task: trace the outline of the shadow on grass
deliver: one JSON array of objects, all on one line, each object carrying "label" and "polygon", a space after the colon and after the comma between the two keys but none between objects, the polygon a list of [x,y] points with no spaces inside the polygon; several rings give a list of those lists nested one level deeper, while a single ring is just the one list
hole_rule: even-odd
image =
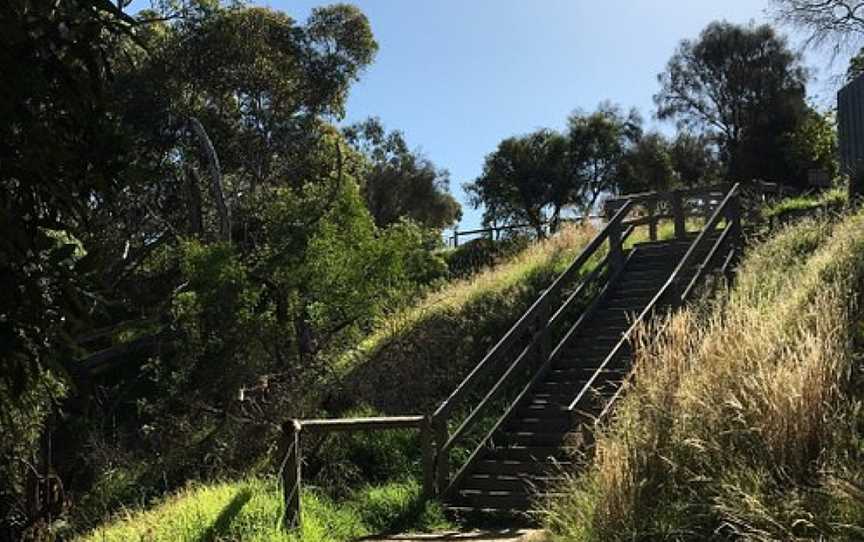
[{"label": "shadow on grass", "polygon": [[217,539],[217,537],[226,533],[232,522],[239,513],[243,507],[251,498],[252,494],[250,490],[245,489],[238,492],[234,497],[222,510],[219,515],[210,526],[195,542],[211,542]]}]

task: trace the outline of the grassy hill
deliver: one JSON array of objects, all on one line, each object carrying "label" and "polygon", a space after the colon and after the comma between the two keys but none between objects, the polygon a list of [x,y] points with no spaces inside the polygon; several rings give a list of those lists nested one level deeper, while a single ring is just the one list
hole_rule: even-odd
[{"label": "grassy hill", "polygon": [[748,251],[733,289],[714,302],[682,312],[657,326],[658,335],[645,334],[638,350],[634,385],[618,406],[614,420],[598,437],[594,464],[584,475],[575,475],[562,490],[564,496],[549,503],[546,522],[560,540],[591,541],[624,540],[859,540],[864,538],[864,383],[862,376],[862,312],[860,303],[864,287],[864,212],[835,220],[825,218],[792,226]]}]

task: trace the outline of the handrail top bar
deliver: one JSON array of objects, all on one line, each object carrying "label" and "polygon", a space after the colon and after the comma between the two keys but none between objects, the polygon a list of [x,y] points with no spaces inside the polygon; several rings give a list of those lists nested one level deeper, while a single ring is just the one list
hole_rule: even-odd
[{"label": "handrail top bar", "polygon": [[[498,231],[529,228],[533,227],[533,225],[528,223],[524,223],[520,224],[515,224],[469,230],[454,230],[454,233],[458,233],[461,236]],[[588,219],[600,219],[605,217],[601,214],[589,214],[587,215],[580,215],[572,217],[563,217],[559,220],[563,223],[576,222]],[[549,223],[545,222],[542,224],[545,225]]]},{"label": "handrail top bar", "polygon": [[725,194],[729,187],[728,184],[721,183],[719,184],[666,191],[651,191],[624,195],[606,199],[603,205],[614,205],[624,201],[633,201],[638,203],[644,201],[670,199],[674,193],[684,197],[695,196],[721,192]]},{"label": "handrail top bar", "polygon": [[660,289],[622,335],[620,339],[605,358],[596,371],[591,376],[580,391],[567,408],[568,412],[573,413],[584,395],[586,390],[591,388],[600,370],[604,369],[617,354],[625,341],[629,340],[637,326],[641,324],[649,313],[653,310],[658,302],[666,293],[671,284],[676,280],[678,275],[695,252],[696,248],[707,236],[708,232],[718,224],[725,209],[733,197],[737,195],[740,189],[740,183],[735,183],[729,190],[708,221],[666,281]]},{"label": "handrail top bar", "polygon": [[413,415],[409,416],[394,416],[318,419],[296,419],[291,421],[296,429],[301,429],[323,431],[333,431],[359,429],[368,430],[381,430],[419,427],[426,422],[427,417],[422,415]]},{"label": "handrail top bar", "polygon": [[436,410],[432,417],[437,418],[447,413],[483,370],[488,363],[498,354],[503,345],[509,346],[510,341],[515,339],[517,333],[522,331],[527,324],[536,314],[541,306],[555,289],[576,269],[580,268],[594,253],[608,236],[611,229],[619,224],[629,210],[631,204],[628,202],[621,206],[614,216],[573,261],[556,279],[549,287],[542,292],[530,307],[492,348]]}]

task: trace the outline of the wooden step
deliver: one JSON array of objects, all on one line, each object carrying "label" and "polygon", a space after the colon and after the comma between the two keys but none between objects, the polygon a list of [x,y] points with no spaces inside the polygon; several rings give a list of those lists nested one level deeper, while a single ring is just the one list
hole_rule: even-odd
[{"label": "wooden step", "polygon": [[551,461],[557,459],[567,459],[575,450],[573,448],[562,446],[515,446],[499,447],[490,449],[486,456],[487,459],[493,460],[526,461]]},{"label": "wooden step", "polygon": [[532,494],[542,491],[560,484],[565,480],[565,476],[543,476],[519,474],[511,475],[475,473],[466,477],[461,487],[462,490],[470,489],[484,491],[499,491]]},{"label": "wooden step", "polygon": [[[555,367],[547,374],[546,382],[586,382],[598,369],[594,367],[559,368]],[[621,367],[602,368],[601,373],[602,377],[622,378],[626,375],[629,369]]]},{"label": "wooden step", "polygon": [[[509,431],[536,432],[565,432],[570,430],[571,426],[571,413],[566,411],[557,412],[549,408],[549,415],[542,415],[532,412],[530,416],[517,416],[507,420],[504,424],[504,430]],[[520,414],[524,411],[520,409],[516,414]]]},{"label": "wooden step", "polygon": [[500,491],[467,489],[459,491],[456,504],[473,509],[501,511],[514,510],[526,511],[534,508],[534,496],[525,491]]},{"label": "wooden step", "polygon": [[547,446],[551,447],[563,445],[568,437],[569,433],[563,432],[553,432],[549,433],[543,432],[521,431],[509,431],[505,432],[500,432],[493,436],[493,446]]},{"label": "wooden step", "polygon": [[488,459],[484,458],[477,462],[473,472],[478,473],[505,475],[552,475],[571,472],[576,464],[568,460],[556,461],[532,461],[498,460]]}]

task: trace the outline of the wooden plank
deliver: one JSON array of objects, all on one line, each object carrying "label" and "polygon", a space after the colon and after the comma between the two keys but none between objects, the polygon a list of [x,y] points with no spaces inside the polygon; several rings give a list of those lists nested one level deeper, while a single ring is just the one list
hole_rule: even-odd
[{"label": "wooden plank", "polygon": [[422,452],[423,472],[423,498],[430,499],[435,497],[435,457],[434,436],[431,416],[424,416],[420,429],[420,436]]},{"label": "wooden plank", "polygon": [[444,444],[448,441],[448,425],[447,416],[432,416],[432,430],[434,434],[434,440],[437,449],[435,459],[435,476],[436,492],[439,499],[444,497],[449,484],[449,473],[450,467],[449,454],[449,450],[444,448]]},{"label": "wooden plank", "polygon": [[367,431],[388,430],[404,428],[409,429],[419,429],[425,421],[425,416],[416,416],[374,417],[333,419],[315,419],[297,420],[304,431],[323,433],[327,432],[360,430]]}]

